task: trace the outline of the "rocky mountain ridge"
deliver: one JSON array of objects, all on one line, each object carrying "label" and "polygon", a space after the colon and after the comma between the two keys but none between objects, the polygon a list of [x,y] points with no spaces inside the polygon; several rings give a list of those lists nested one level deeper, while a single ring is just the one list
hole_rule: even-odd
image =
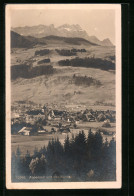
[{"label": "rocky mountain ridge", "polygon": [[72,25],[68,24],[64,24],[58,27],[56,27],[52,24],[50,25],[43,25],[31,26],[17,27],[10,29],[13,31],[23,36],[32,36],[38,38],[40,38],[52,35],[56,36],[67,37],[78,37],[83,38],[98,45],[107,46],[113,46],[113,45],[109,38],[107,38],[102,41],[101,41],[95,36],[89,36],[87,32],[81,28],[79,24],[74,24]]}]

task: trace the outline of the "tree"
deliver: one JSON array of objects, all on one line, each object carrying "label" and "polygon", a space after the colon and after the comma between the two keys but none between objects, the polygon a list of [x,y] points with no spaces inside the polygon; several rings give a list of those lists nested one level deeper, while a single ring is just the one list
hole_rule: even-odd
[{"label": "tree", "polygon": [[23,174],[28,175],[30,174],[30,172],[29,166],[31,159],[30,154],[28,150],[27,151],[27,152],[25,156],[22,160],[22,175],[25,175]]},{"label": "tree", "polygon": [[61,141],[60,143],[58,136],[57,138],[54,142],[54,146],[55,152],[57,158],[61,159],[62,156],[64,151],[63,148],[62,144],[61,146]]},{"label": "tree", "polygon": [[59,123],[59,130],[62,126],[62,123]]},{"label": "tree", "polygon": [[19,158],[20,158],[21,154],[21,152],[19,147],[18,145],[16,152],[16,157]]},{"label": "tree", "polygon": [[66,155],[69,155],[70,151],[70,145],[69,136],[67,134],[67,138],[66,136],[64,146],[64,151]]},{"label": "tree", "polygon": [[32,159],[29,165],[30,170],[32,174],[33,175],[37,174],[38,167],[39,159],[37,156],[35,159]]},{"label": "tree", "polygon": [[91,130],[91,128],[88,133],[87,142],[87,158],[89,162],[92,158],[93,151],[94,149],[95,141],[95,137]]},{"label": "tree", "polygon": [[16,157],[15,152],[12,152],[11,161],[11,168],[12,180],[14,180],[16,175]]},{"label": "tree", "polygon": [[105,150],[105,157],[103,161],[104,168],[103,171],[104,171],[103,175],[102,175],[105,180],[116,180],[116,143],[114,139],[113,137],[109,144],[109,146],[107,146],[107,142],[106,140],[104,148]]},{"label": "tree", "polygon": [[98,159],[99,161],[102,155],[103,140],[102,136],[100,132],[101,131],[97,131],[95,134],[95,141],[93,147],[94,145],[94,151],[93,149],[94,153],[94,157],[96,161]]},{"label": "tree", "polygon": [[37,157],[38,153],[38,149],[35,145],[34,154],[33,156],[34,158]]},{"label": "tree", "polygon": [[44,175],[46,172],[46,162],[47,162],[45,157],[46,156],[42,154],[40,159],[39,162],[40,163],[39,168],[39,174],[40,174]]},{"label": "tree", "polygon": [[35,159],[32,159],[29,165],[30,170],[32,174],[33,175],[44,175],[46,171],[46,160],[44,155],[42,153],[41,158],[36,157]]},{"label": "tree", "polygon": [[84,131],[82,131],[80,132],[79,133],[74,139],[74,141],[75,142],[71,143],[72,150],[71,148],[72,154],[71,152],[72,156],[72,165],[73,163],[72,167],[73,171],[74,171],[77,173],[75,174],[81,176],[79,175],[83,173],[81,172],[85,169],[85,165],[84,161],[85,163],[86,147],[86,139]]},{"label": "tree", "polygon": [[116,143],[114,138],[113,137],[109,144],[109,147],[110,155],[116,154]]},{"label": "tree", "polygon": [[54,144],[51,140],[50,142],[49,140],[48,145],[46,149],[46,154],[48,165],[50,168],[53,168],[53,165],[55,161],[54,150]]},{"label": "tree", "polygon": [[109,144],[107,139],[106,137],[103,147],[103,155],[102,155],[104,159],[107,159],[108,158],[109,148]]},{"label": "tree", "polygon": [[40,153],[45,155],[47,150],[45,146],[45,144],[43,148],[41,146],[40,152],[39,150]]},{"label": "tree", "polygon": [[116,166],[116,143],[113,137],[109,144],[109,158],[114,166],[115,164]]},{"label": "tree", "polygon": [[16,151],[16,156],[15,163],[16,161],[15,166],[16,167],[15,169],[16,171],[15,170],[16,175],[21,175],[22,166],[21,168],[22,164],[22,160],[21,153],[19,146],[18,147]]}]

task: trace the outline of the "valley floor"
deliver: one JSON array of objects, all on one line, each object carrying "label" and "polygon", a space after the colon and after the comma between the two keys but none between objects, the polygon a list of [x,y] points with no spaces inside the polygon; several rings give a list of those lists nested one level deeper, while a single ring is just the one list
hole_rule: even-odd
[{"label": "valley floor", "polygon": [[[71,129],[71,133],[65,134],[61,134],[57,133],[53,134],[47,134],[35,136],[28,136],[16,135],[12,135],[11,138],[12,152],[16,152],[18,145],[21,151],[21,155],[24,156],[28,150],[32,156],[36,147],[39,150],[45,146],[47,146],[49,141],[53,139],[52,138],[56,139],[58,137],[61,143],[63,144],[65,139],[68,134],[69,138],[72,138],[72,134],[76,135],[82,130],[84,130],[85,135],[87,136],[89,130],[91,127],[91,129],[94,134],[99,127],[100,131],[102,129],[101,125],[102,127],[103,122],[85,122],[80,124],[79,123],[79,128],[75,129]],[[111,127],[109,128],[103,128],[103,130],[108,130],[106,131],[110,132],[112,131],[116,133],[116,127],[115,123],[111,123]],[[113,134],[112,136],[108,135],[103,135],[103,139],[105,143],[105,141],[106,137],[109,143],[113,137]]]}]

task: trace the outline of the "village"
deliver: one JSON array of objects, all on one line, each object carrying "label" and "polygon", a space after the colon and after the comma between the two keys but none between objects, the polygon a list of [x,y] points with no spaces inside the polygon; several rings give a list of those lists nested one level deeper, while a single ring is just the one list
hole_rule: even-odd
[{"label": "village", "polygon": [[115,123],[116,115],[115,111],[111,110],[101,111],[103,110],[96,110],[88,109],[77,111],[69,111],[65,108],[60,110],[44,105],[44,106],[40,104],[39,105],[31,103],[26,103],[22,101],[22,103],[20,100],[19,104],[17,103],[12,106],[11,111],[12,111],[11,118],[11,134],[14,135],[20,135],[29,136],[34,135],[39,136],[37,135],[54,134],[56,133],[61,134],[67,134],[72,132],[72,130],[83,129],[87,128],[86,126],[87,122],[92,128],[92,124],[97,124],[101,123],[101,133],[105,135],[111,135],[111,136],[115,134],[115,131],[108,131],[108,128],[111,128],[113,123]]}]

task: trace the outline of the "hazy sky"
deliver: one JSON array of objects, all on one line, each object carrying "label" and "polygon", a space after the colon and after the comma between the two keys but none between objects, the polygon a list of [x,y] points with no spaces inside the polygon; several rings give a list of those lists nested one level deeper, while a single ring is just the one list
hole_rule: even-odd
[{"label": "hazy sky", "polygon": [[106,38],[110,38],[110,39],[114,44],[115,42],[115,11],[113,10],[85,10],[54,10],[49,9],[45,10],[15,10],[11,12],[11,25],[12,27],[25,26],[30,26],[42,24],[45,25],[55,24],[55,27],[59,26],[63,24],[79,24],[82,28],[82,29],[86,30],[89,35],[93,35],[97,36],[100,40],[102,40]]}]

